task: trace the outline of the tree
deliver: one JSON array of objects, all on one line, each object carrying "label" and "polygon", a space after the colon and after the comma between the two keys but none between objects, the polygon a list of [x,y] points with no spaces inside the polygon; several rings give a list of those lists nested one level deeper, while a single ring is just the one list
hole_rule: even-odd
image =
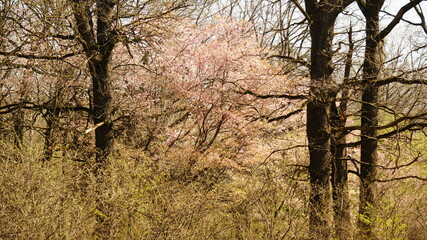
[{"label": "tree", "polygon": [[354,1],[347,0],[335,2],[331,1],[325,1],[321,2],[306,0],[305,3],[306,10],[310,23],[310,34],[312,42],[311,47],[311,61],[310,74],[311,78],[310,89],[310,101],[307,105],[307,134],[309,146],[310,158],[310,167],[309,165],[311,191],[310,196],[310,229],[313,234],[313,239],[328,239],[330,235],[328,223],[329,195],[330,192],[329,187],[330,174],[332,161],[331,146],[330,104],[336,95],[337,91],[332,76],[333,69],[332,58],[333,54],[332,43],[335,21],[339,13],[346,7]]},{"label": "tree", "polygon": [[358,4],[366,20],[366,25],[365,30],[366,34],[365,53],[363,67],[363,81],[361,118],[361,144],[360,201],[359,212],[361,219],[359,222],[362,234],[366,239],[374,239],[375,235],[372,228],[372,221],[371,210],[376,206],[376,170],[378,163],[378,149],[377,130],[379,122],[379,114],[378,107],[379,89],[378,85],[371,83],[378,80],[383,63],[381,59],[382,43],[384,39],[394,28],[408,10],[418,5],[422,1],[412,1],[404,6],[393,20],[384,30],[380,31],[380,11],[385,1],[358,1]]},{"label": "tree", "polygon": [[[114,137],[113,122],[113,100],[111,73],[111,57],[118,42],[126,42],[126,44],[136,44],[148,43],[150,37],[160,31],[159,25],[155,26],[154,22],[162,18],[172,17],[173,13],[185,6],[185,1],[178,1],[172,2],[166,1],[155,3],[149,1],[139,2],[126,1],[122,2],[103,0],[96,1],[78,0],[69,1],[23,2],[17,1],[15,6],[9,5],[8,19],[18,29],[14,35],[10,35],[0,52],[2,56],[16,59],[14,66],[34,70],[34,63],[39,61],[45,64],[50,61],[64,61],[71,65],[72,61],[66,62],[74,57],[84,55],[83,60],[87,65],[87,72],[90,77],[92,91],[90,100],[91,108],[90,112],[93,120],[95,149],[96,156],[93,171],[96,177],[98,186],[97,211],[97,219],[99,224],[95,232],[96,238],[108,238],[109,232],[108,208],[103,193],[103,186],[108,187],[108,174],[105,169],[109,164],[109,156],[113,148]],[[51,129],[54,114],[48,114],[46,117],[48,129]],[[46,144],[51,145],[51,131],[46,130]],[[48,50],[45,54],[36,50],[38,44]],[[54,106],[48,112],[53,113],[64,106]],[[48,158],[52,155],[49,145],[46,150]],[[148,22],[152,23],[151,32],[148,28],[144,29]],[[23,65],[22,61],[27,61],[31,64]],[[70,19],[68,14],[72,15],[74,19]]]},{"label": "tree", "polygon": [[[333,234],[332,215],[337,239],[352,239],[349,188],[357,185],[347,181],[349,171],[360,177],[360,229],[362,238],[375,238],[380,222],[377,217],[380,211],[375,189],[379,182],[412,178],[426,180],[421,176],[404,173],[388,179],[381,175],[382,171],[397,171],[420,160],[422,154],[405,149],[415,159],[400,164],[384,163],[388,156],[380,151],[390,136],[407,137],[407,143],[415,139],[407,131],[415,132],[426,127],[423,95],[407,97],[413,100],[410,106],[396,100],[399,96],[414,92],[401,85],[424,84],[425,63],[419,62],[417,67],[399,61],[400,55],[384,61],[384,39],[403,17],[404,13],[421,1],[410,1],[384,29],[380,30],[381,9],[384,1],[357,1],[360,9],[348,8],[354,1],[297,1],[216,1],[201,1],[202,10],[187,8],[187,1],[117,1],[107,0],[33,1],[3,0],[4,6],[0,13],[0,69],[2,78],[0,84],[0,111],[2,134],[14,134],[15,153],[24,152],[26,145],[41,155],[41,168],[50,167],[61,161],[81,170],[84,180],[72,186],[73,191],[91,192],[90,209],[93,218],[88,225],[95,224],[92,238],[103,239],[116,238],[117,218],[123,209],[129,210],[129,226],[119,227],[123,231],[132,228],[134,220],[147,225],[147,236],[175,236],[175,227],[180,228],[196,218],[187,221],[184,217],[200,215],[218,228],[220,233],[209,233],[211,237],[224,236],[240,238],[253,234],[262,238],[287,238],[300,222],[309,221],[309,230],[298,233],[316,239],[329,239]],[[212,206],[203,206],[195,213],[178,201],[191,199],[195,192],[230,210],[231,214],[218,207],[212,218],[203,214]],[[361,18],[359,9],[366,19],[366,26],[342,24],[336,19]],[[230,216],[231,230],[221,230],[220,217]],[[130,173],[135,169],[143,171],[116,180],[125,164]],[[361,160],[346,155],[346,148],[352,151],[361,147]],[[235,186],[247,181],[253,187],[234,194]],[[293,195],[296,199],[286,196],[288,189],[311,188]],[[129,206],[116,198],[120,195],[133,197]],[[214,12],[246,20],[227,19],[212,16]],[[415,7],[421,19],[420,25],[426,29],[422,10]],[[410,54],[426,47],[423,41]],[[194,232],[189,231],[181,236],[193,236]],[[196,14],[188,19],[181,14]],[[176,224],[164,219],[179,219]],[[3,200],[11,204],[13,196]],[[358,136],[345,138],[350,133]],[[353,121],[355,126],[345,126]],[[160,229],[149,229],[155,225]]]}]

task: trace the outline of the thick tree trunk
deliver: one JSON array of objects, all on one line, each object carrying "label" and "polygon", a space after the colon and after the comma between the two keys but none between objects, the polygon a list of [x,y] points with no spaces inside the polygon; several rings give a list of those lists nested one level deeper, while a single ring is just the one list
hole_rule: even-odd
[{"label": "thick tree trunk", "polygon": [[329,113],[327,108],[324,104],[314,101],[307,105],[307,134],[309,143],[310,163],[309,169],[310,177],[310,185],[311,189],[310,196],[310,231],[313,235],[313,239],[328,239],[330,235],[329,221],[330,201],[330,192],[329,181],[331,172],[330,171],[332,156],[330,150],[331,144],[329,135],[330,129],[328,118]]},{"label": "thick tree trunk", "polygon": [[[376,184],[375,180],[376,176],[377,154],[377,140],[374,138],[378,135],[376,129],[370,129],[361,131],[361,138],[362,142],[361,147],[361,161],[360,184],[359,224],[361,233],[363,239],[375,239],[372,229],[372,224],[373,220],[372,211],[375,207],[376,203]],[[375,105],[370,105],[376,103],[378,98],[378,91],[377,87],[371,86],[364,90],[362,97],[363,104],[362,105],[362,118],[361,123],[362,127],[373,127],[378,125],[378,110]]]},{"label": "thick tree trunk", "polygon": [[360,230],[360,236],[364,239],[375,239],[372,227],[373,220],[372,211],[375,207],[376,203],[376,184],[375,180],[376,176],[377,154],[377,140],[374,138],[377,136],[378,116],[378,110],[377,106],[378,98],[378,87],[371,83],[378,78],[381,64],[380,53],[380,43],[376,40],[379,33],[379,13],[384,1],[366,1],[364,8],[362,10],[366,19],[366,38],[365,59],[363,65],[363,82],[364,88],[362,94],[361,123],[362,128],[361,135],[361,161],[360,184],[359,226]]},{"label": "thick tree trunk", "polygon": [[[361,147],[361,161],[360,184],[359,222],[359,226],[362,239],[375,239],[372,223],[373,223],[373,211],[376,205],[376,184],[375,180],[376,176],[377,154],[377,141],[375,138],[377,135],[377,130],[373,128],[369,130],[361,130],[361,137],[362,142]],[[378,126],[378,110],[375,105],[378,99],[378,88],[374,86],[368,86],[363,92],[362,98],[363,104],[362,103],[361,126],[364,127],[373,127]]]},{"label": "thick tree trunk", "polygon": [[334,29],[335,21],[339,13],[354,0],[327,0],[319,2],[315,0],[305,0],[305,5],[310,23],[311,48],[310,83],[310,101],[307,105],[307,134],[309,147],[310,163],[309,168],[311,193],[310,194],[310,225],[311,239],[329,239],[331,234],[329,223],[331,218],[330,209],[331,205],[330,192],[330,185],[331,169],[333,157],[331,151],[331,137],[330,107],[337,92],[332,76],[334,67],[332,61],[333,52],[332,47],[332,42],[334,35]]},{"label": "thick tree trunk", "polygon": [[377,202],[376,195],[376,180],[378,142],[376,141],[378,122],[378,110],[377,106],[378,98],[378,87],[372,82],[378,79],[380,69],[383,64],[381,57],[381,42],[397,25],[401,20],[406,12],[418,5],[423,0],[415,0],[411,1],[402,7],[391,22],[380,32],[379,29],[379,13],[384,3],[384,0],[368,0],[364,1],[358,0],[358,4],[364,15],[366,20],[366,37],[365,58],[363,66],[363,85],[364,89],[362,95],[361,122],[362,129],[361,134],[361,155],[360,192],[359,219],[360,239],[376,239],[373,230],[372,224],[374,219],[372,215]]},{"label": "thick tree trunk", "polygon": [[90,67],[92,76],[93,96],[93,113],[94,123],[96,127],[95,132],[96,161],[95,171],[100,171],[103,167],[108,165],[108,157],[111,152],[113,145],[113,139],[111,115],[112,114],[111,103],[112,98],[111,83],[108,73],[108,64],[109,60],[105,60],[100,62],[92,61]]},{"label": "thick tree trunk", "polygon": [[311,99],[307,106],[307,135],[309,144],[310,164],[309,168],[311,192],[310,195],[310,204],[311,208],[310,215],[310,231],[313,235],[313,239],[328,239],[330,235],[329,218],[330,220],[330,187],[329,182],[331,174],[331,164],[332,160],[331,147],[331,129],[329,117],[330,111],[329,107],[334,93],[332,88],[333,84],[331,76],[333,70],[332,59],[332,40],[334,33],[334,24],[335,16],[331,17],[326,14],[319,13],[313,20],[310,30],[312,42],[311,57],[311,85],[310,89]]},{"label": "thick tree trunk", "polygon": [[[116,34],[113,28],[112,10],[117,2],[108,0],[98,0],[94,2],[90,2],[74,0],[75,4],[73,8],[77,31],[81,35],[79,39],[88,60],[88,68],[92,78],[93,98],[93,117],[96,128],[95,133],[96,162],[93,171],[96,181],[96,203],[95,212],[97,223],[94,233],[95,239],[110,239],[111,224],[110,207],[108,203],[108,194],[110,186],[110,179],[108,170],[109,166],[109,156],[112,150],[114,140],[112,122],[112,94],[109,64],[116,40]],[[96,26],[92,21],[96,19]],[[95,3],[95,7],[91,5]]]},{"label": "thick tree trunk", "polygon": [[111,210],[107,199],[110,189],[109,156],[112,150],[114,140],[112,128],[111,113],[111,83],[108,74],[108,59],[107,61],[91,63],[91,69],[93,85],[93,106],[94,122],[97,127],[95,131],[96,162],[93,170],[96,178],[96,184],[95,188],[96,194],[97,211],[96,213],[97,225],[95,231],[95,239],[109,239],[111,227],[111,218],[110,214]]}]

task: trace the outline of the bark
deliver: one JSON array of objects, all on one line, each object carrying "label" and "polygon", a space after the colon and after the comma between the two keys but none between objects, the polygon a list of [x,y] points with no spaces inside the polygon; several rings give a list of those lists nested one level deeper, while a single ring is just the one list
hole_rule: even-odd
[{"label": "bark", "polygon": [[[363,80],[364,88],[362,94],[361,121],[362,130],[361,133],[361,161],[360,184],[359,226],[361,239],[375,239],[373,228],[373,210],[376,204],[376,185],[375,181],[376,175],[376,167],[378,159],[377,155],[378,145],[376,138],[377,134],[378,118],[378,110],[377,106],[378,100],[378,87],[372,84],[379,76],[381,62],[380,53],[381,55],[380,43],[377,38],[379,34],[379,13],[384,1],[375,1],[366,1],[363,5],[359,4],[366,19],[366,38],[365,57],[363,65]],[[373,127],[371,128],[363,129],[367,127]]]},{"label": "bark", "polygon": [[[95,239],[109,239],[111,227],[110,208],[105,196],[109,188],[109,175],[108,171],[109,161],[109,156],[112,150],[114,140],[112,124],[112,92],[111,81],[109,71],[110,58],[116,41],[112,17],[113,11],[116,1],[101,0],[95,1],[94,14],[92,11],[93,8],[90,2],[74,0],[73,11],[76,23],[76,29],[80,37],[79,39],[88,60],[88,68],[92,79],[93,97],[93,120],[96,127],[95,132],[96,162],[93,170],[96,180],[96,202],[97,204],[95,213],[97,222],[96,228],[94,234]],[[96,20],[96,29],[92,21]]]},{"label": "bark", "polygon": [[93,104],[94,120],[95,126],[100,126],[95,129],[96,162],[93,170],[96,180],[96,201],[97,199],[96,213],[97,225],[95,231],[95,239],[109,239],[111,228],[111,219],[110,214],[111,208],[108,203],[106,193],[109,193],[110,183],[109,184],[110,179],[108,170],[109,162],[109,156],[112,150],[114,138],[113,135],[111,115],[111,98],[112,94],[111,89],[111,84],[108,72],[108,64],[109,60],[105,59],[100,61],[96,60],[91,61],[89,67],[92,76],[93,98]]},{"label": "bark", "polygon": [[54,115],[56,115],[53,113],[48,111],[45,115],[46,125],[47,125],[44,133],[45,135],[44,152],[43,161],[49,161],[51,160],[53,156],[54,138],[53,132],[54,128],[54,124],[56,120]]},{"label": "bark", "polygon": [[[14,138],[13,136],[15,148],[20,151],[22,148],[23,143],[24,139],[24,131],[25,117],[24,106],[25,98],[25,90],[21,93],[19,104],[18,103],[15,110],[13,113],[13,118]],[[24,84],[20,86],[24,89],[26,88]]]},{"label": "bark", "polygon": [[[381,67],[383,63],[380,58],[381,50],[381,42],[397,25],[402,19],[405,13],[419,4],[423,0],[417,0],[411,1],[402,7],[392,21],[380,32],[379,27],[379,12],[385,0],[375,0],[363,1],[359,0],[358,4],[364,15],[366,20],[366,38],[365,59],[363,65],[363,83],[365,87],[362,94],[361,123],[361,161],[360,186],[359,225],[361,239],[375,239],[372,223],[373,219],[372,212],[375,208],[376,202],[376,168],[378,159],[377,155],[378,147],[378,139],[384,136],[377,136],[378,122],[378,109],[376,105],[378,101],[378,84],[375,83],[378,79]],[[385,134],[385,136],[394,134],[393,130],[392,132]]]},{"label": "bark", "polygon": [[[332,186],[332,193],[334,217],[335,237],[338,239],[351,239],[351,235],[352,229],[350,215],[350,204],[348,188],[348,168],[346,158],[346,150],[343,144],[346,144],[345,136],[342,136],[342,132],[336,130],[333,135],[331,146],[331,151],[333,155],[332,172],[331,180]],[[339,112],[334,102],[331,107],[331,121],[333,129],[345,126],[346,120]],[[341,103],[340,107],[345,103]]]},{"label": "bark", "polygon": [[52,104],[47,109],[45,114],[43,114],[44,118],[46,122],[46,128],[44,132],[45,137],[43,161],[49,161],[52,159],[54,151],[55,139],[54,133],[58,124],[60,113],[59,109],[57,107],[57,102],[59,98],[59,94],[55,94],[54,98],[52,100]]},{"label": "bark", "polygon": [[14,138],[14,144],[17,150],[21,150],[23,142],[24,136],[24,123],[25,117],[23,108],[19,107],[13,115]]},{"label": "bark", "polygon": [[310,191],[310,230],[312,239],[329,239],[331,233],[329,225],[330,213],[330,189],[329,182],[331,175],[331,165],[333,157],[331,151],[331,138],[330,105],[336,93],[335,85],[332,78],[333,67],[332,60],[333,53],[332,48],[332,42],[334,34],[334,26],[336,18],[341,11],[353,1],[325,1],[321,2],[306,0],[305,2],[307,13],[310,19],[310,33],[312,42],[311,51],[311,56],[310,75],[311,79],[310,94],[310,101],[307,106],[307,134],[309,146],[310,163],[309,168],[311,193]]}]

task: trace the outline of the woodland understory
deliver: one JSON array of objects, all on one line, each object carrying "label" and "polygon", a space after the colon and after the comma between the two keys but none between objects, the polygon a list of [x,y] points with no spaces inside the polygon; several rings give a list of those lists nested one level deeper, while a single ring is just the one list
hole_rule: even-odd
[{"label": "woodland understory", "polygon": [[390,1],[386,0],[208,0],[0,0],[0,239],[231,239],[366,240],[427,240],[427,42],[426,2],[421,0]]}]

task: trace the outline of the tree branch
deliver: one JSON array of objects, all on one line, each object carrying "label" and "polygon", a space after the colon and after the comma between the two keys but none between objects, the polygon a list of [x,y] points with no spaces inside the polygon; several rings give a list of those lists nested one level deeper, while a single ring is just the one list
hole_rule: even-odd
[{"label": "tree branch", "polygon": [[405,78],[398,76],[394,76],[389,78],[375,81],[372,83],[376,86],[381,86],[392,83],[397,82],[395,83],[408,84],[422,84],[426,85],[427,84],[427,80],[423,79],[415,79],[409,80]]},{"label": "tree branch", "polygon": [[23,102],[21,103],[15,103],[2,106],[0,106],[0,114],[5,114],[10,113],[16,110],[21,108],[24,109],[39,110],[60,111],[65,111],[63,112],[70,111],[81,111],[86,112],[91,114],[92,110],[89,108],[81,106],[54,106],[56,107],[45,105],[39,105],[34,103],[28,102]]},{"label": "tree branch", "polygon": [[[414,74],[414,73],[418,73],[422,76],[424,76],[423,71],[427,69],[427,67],[423,67],[415,69],[414,69],[401,74],[396,76],[392,76],[384,79],[373,80],[369,83],[377,86],[381,86],[386,85],[392,83],[410,84],[422,84],[427,85],[427,80],[425,79],[409,79],[405,77],[405,75]],[[344,81],[341,85],[340,83],[340,88],[352,87],[360,85],[361,80],[355,79],[350,80],[352,81]]]},{"label": "tree branch", "polygon": [[236,93],[245,95],[249,95],[262,99],[279,98],[283,98],[292,100],[296,100],[307,99],[307,96],[303,95],[297,95],[279,94],[268,94],[264,95],[262,94],[258,94],[250,90],[246,90],[242,91],[236,91]]},{"label": "tree branch", "polygon": [[388,25],[388,26],[381,31],[376,37],[376,42],[379,42],[383,40],[394,28],[401,20],[406,12],[418,5],[423,0],[413,0],[415,1],[410,1],[409,3],[405,5],[399,10],[397,14],[394,18]]},{"label": "tree branch", "polygon": [[415,7],[415,9],[419,17],[420,17],[421,23],[420,25],[425,33],[427,34],[427,25],[425,17],[421,9],[417,7]]},{"label": "tree branch", "polygon": [[295,4],[295,5],[305,17],[307,21],[309,21],[310,23],[311,19],[309,15],[300,4],[297,0],[291,0],[291,2]]},{"label": "tree branch", "polygon": [[76,36],[72,35],[64,35],[60,34],[57,34],[53,35],[48,35],[45,37],[59,38],[57,39],[68,40],[75,40],[76,38]]},{"label": "tree branch", "polygon": [[[406,125],[406,126],[395,130],[378,136],[373,139],[377,140],[387,138],[388,138],[398,133],[406,131],[414,131],[422,129],[427,127],[427,123],[411,123],[413,124]],[[363,141],[361,140],[356,142],[341,144],[337,145],[340,147],[356,147],[360,145],[361,143],[372,140],[370,139],[368,139]]]},{"label": "tree branch", "polygon": [[306,61],[300,58],[295,58],[290,56],[278,55],[273,55],[266,57],[269,58],[277,58],[289,60],[292,62],[294,62],[302,65],[303,66],[310,68],[310,64]]},{"label": "tree branch", "polygon": [[21,58],[29,59],[48,60],[63,60],[67,58],[75,56],[81,53],[80,51],[58,56],[42,56],[31,54],[26,54],[16,53],[15,51],[9,52],[0,51],[0,55],[5,56],[13,56]]},{"label": "tree branch", "polygon": [[288,118],[303,111],[303,108],[299,108],[301,109],[298,109],[289,113],[288,114],[277,117],[271,118],[268,119],[267,122],[271,122],[276,121],[283,120]]},{"label": "tree branch", "polygon": [[93,30],[93,26],[91,10],[90,6],[87,6],[88,2],[84,1],[73,0],[73,12],[76,24],[77,31],[79,35],[78,39],[81,43],[83,47],[86,54],[89,58],[95,45],[95,38]]},{"label": "tree branch", "polygon": [[423,178],[418,176],[410,175],[409,176],[405,176],[399,177],[388,179],[377,179],[374,181],[379,182],[387,182],[403,180],[410,179],[414,179],[423,181],[427,181],[427,178]]},{"label": "tree branch", "polygon": [[351,126],[339,128],[336,130],[340,131],[344,131],[363,130],[370,130],[375,129],[379,130],[381,129],[385,129],[397,126],[400,123],[406,120],[411,120],[420,119],[427,116],[427,113],[423,113],[418,115],[412,116],[405,116],[398,119],[385,125],[381,126],[364,127],[360,126]]}]

